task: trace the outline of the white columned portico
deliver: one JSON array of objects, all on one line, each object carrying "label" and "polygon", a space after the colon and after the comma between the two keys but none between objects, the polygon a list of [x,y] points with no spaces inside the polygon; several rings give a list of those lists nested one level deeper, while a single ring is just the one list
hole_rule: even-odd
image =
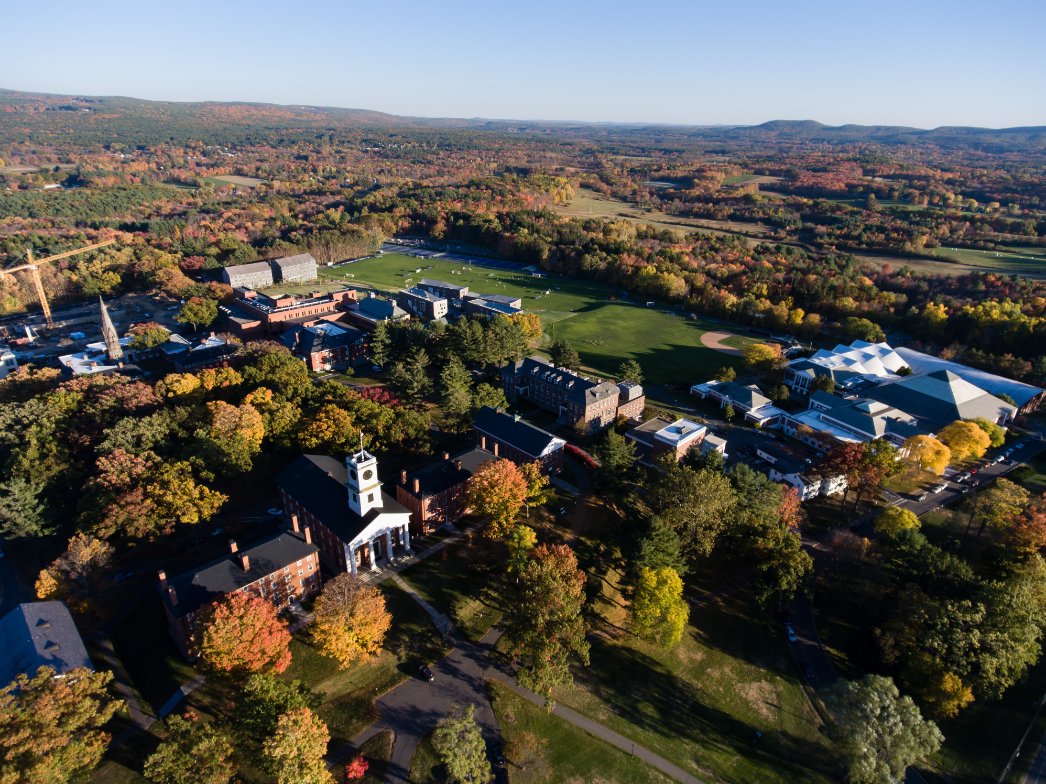
[{"label": "white columned portico", "polygon": [[385,540],[385,559],[387,564],[391,564],[393,557],[393,548],[392,529],[386,529],[384,536]]},{"label": "white columned portico", "polygon": [[410,540],[409,523],[402,525],[402,532],[403,542],[405,549],[406,553],[411,553],[412,551]]},{"label": "white columned portico", "polygon": [[368,542],[368,547],[370,562],[370,567],[371,571],[377,571],[378,569],[375,553],[375,545],[376,539],[373,539]]},{"label": "white columned portico", "polygon": [[356,547],[346,547],[346,555],[350,572],[354,577],[357,575],[356,552]]}]

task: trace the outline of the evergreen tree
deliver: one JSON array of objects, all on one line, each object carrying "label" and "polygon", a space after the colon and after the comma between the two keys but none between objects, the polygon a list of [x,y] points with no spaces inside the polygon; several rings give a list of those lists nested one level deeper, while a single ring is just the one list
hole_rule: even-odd
[{"label": "evergreen tree", "polygon": [[427,353],[423,348],[415,348],[408,351],[402,362],[397,362],[393,365],[389,380],[391,386],[398,395],[409,403],[417,405],[432,391],[432,383],[428,376],[427,371],[429,360]]},{"label": "evergreen tree", "polygon": [[597,486],[602,490],[608,493],[615,494],[622,492],[625,487],[636,459],[634,443],[612,429],[607,431],[603,439],[595,449],[595,455],[600,465],[595,477]]},{"label": "evergreen tree", "polygon": [[44,506],[39,496],[43,488],[18,475],[0,485],[0,532],[7,538],[34,538],[50,534],[53,530],[46,519]]},{"label": "evergreen tree", "polygon": [[638,553],[635,560],[636,569],[647,568],[653,570],[658,570],[662,568],[673,568],[682,575],[686,573],[685,561],[682,557],[680,539],[674,528],[655,516],[651,521],[647,533],[640,542]]},{"label": "evergreen tree", "polygon": [[556,339],[549,348],[550,359],[556,367],[565,368],[572,370],[577,370],[580,366],[581,362],[578,353],[567,343],[561,339]]},{"label": "evergreen tree", "polygon": [[376,324],[370,342],[370,356],[374,364],[383,367],[390,358],[391,340],[389,333],[388,325],[385,321],[381,321]]},{"label": "evergreen tree", "polygon": [[629,359],[622,362],[619,366],[617,374],[620,381],[627,381],[642,384],[644,379],[642,368],[634,359]]},{"label": "evergreen tree", "polygon": [[473,398],[471,386],[472,382],[471,376],[459,357],[455,355],[451,355],[441,373],[441,401],[442,407],[449,417],[455,429],[461,430],[467,423],[472,411],[473,403]]}]

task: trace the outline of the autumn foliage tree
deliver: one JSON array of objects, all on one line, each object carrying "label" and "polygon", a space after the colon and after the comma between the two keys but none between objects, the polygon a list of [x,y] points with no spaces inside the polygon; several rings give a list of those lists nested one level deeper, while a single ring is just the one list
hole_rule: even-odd
[{"label": "autumn foliage tree", "polygon": [[472,512],[480,516],[489,518],[490,522],[486,529],[486,534],[493,538],[500,538],[506,535],[513,525],[529,494],[529,487],[526,479],[515,463],[506,459],[492,460],[479,468],[469,480],[466,492],[467,503]]},{"label": "autumn foliage tree", "polygon": [[83,668],[71,670],[59,678],[51,667],[41,667],[35,675],[20,674],[13,682],[0,689],[0,780],[6,784],[38,784],[69,781],[85,775],[99,764],[109,744],[110,736],[101,729],[124,704],[108,693],[113,674],[107,671],[96,672]]},{"label": "autumn foliage tree", "polygon": [[585,601],[585,575],[579,570],[575,555],[568,545],[538,545],[520,575],[519,599],[513,603],[509,616],[506,633],[512,644],[512,649],[522,666],[519,677],[521,684],[541,694],[550,701],[553,688],[572,682],[569,667],[570,657],[575,656],[587,666],[589,659],[589,644],[585,638],[585,628],[582,612]]},{"label": "autumn foliage tree", "polygon": [[959,420],[948,425],[937,434],[937,438],[951,450],[952,461],[959,463],[969,459],[976,459],[983,456],[991,444],[991,439],[988,433],[976,423]]},{"label": "autumn foliage tree", "polygon": [[71,538],[64,553],[39,574],[35,587],[38,599],[61,599],[80,609],[85,609],[95,596],[105,571],[112,559],[114,548],[106,542],[83,533],[78,533]]},{"label": "autumn foliage tree", "polygon": [[338,660],[343,667],[375,655],[379,652],[386,633],[391,625],[391,616],[387,611],[384,596],[378,588],[367,585],[358,577],[349,573],[343,573],[326,583],[314,606],[315,620],[311,627],[312,636],[321,652]]},{"label": "autumn foliage tree", "polygon": [[265,766],[279,784],[334,784],[334,778],[327,769],[324,758],[330,738],[327,725],[307,707],[291,709],[277,720],[276,730],[263,744],[263,759]]},{"label": "autumn foliage tree", "polygon": [[199,641],[199,655],[210,669],[223,673],[247,673],[271,670],[281,672],[289,666],[291,659],[289,647],[291,638],[286,626],[277,616],[275,608],[267,601],[247,592],[234,592],[213,605],[203,622],[203,631]]},{"label": "autumn foliage tree", "polygon": [[183,716],[173,716],[164,723],[164,739],[154,753],[145,760],[144,776],[156,784],[227,784],[236,772],[232,761],[233,747],[229,737],[212,723],[201,721],[197,715],[190,713]]},{"label": "autumn foliage tree", "polygon": [[689,607],[683,597],[683,583],[678,572],[668,566],[656,570],[643,567],[639,572],[631,607],[632,626],[637,635],[667,648],[674,646],[680,641],[689,617]]},{"label": "autumn foliage tree", "polygon": [[942,474],[952,459],[952,454],[950,449],[933,436],[927,435],[916,435],[905,440],[902,447],[905,462],[911,467],[938,475]]}]

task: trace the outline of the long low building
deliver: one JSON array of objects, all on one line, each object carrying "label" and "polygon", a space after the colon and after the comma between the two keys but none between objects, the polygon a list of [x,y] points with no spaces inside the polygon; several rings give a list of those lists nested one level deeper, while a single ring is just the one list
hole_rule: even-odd
[{"label": "long low building", "polygon": [[411,511],[411,520],[414,530],[426,534],[448,523],[454,523],[467,511],[466,490],[469,479],[484,465],[498,458],[493,452],[476,447],[453,454],[444,453],[442,457],[412,471],[403,470],[396,488],[396,500]]},{"label": "long low building", "polygon": [[743,415],[745,419],[760,427],[776,425],[786,413],[773,405],[771,400],[763,394],[756,384],[744,385],[735,382],[709,381],[691,386],[690,393],[703,399],[710,399],[718,403],[723,408],[729,406]]},{"label": "long low building", "polygon": [[264,539],[241,549],[235,541],[230,541],[228,554],[169,578],[164,570],[158,572],[159,587],[172,637],[185,657],[192,659],[197,655],[198,633],[208,610],[216,602],[232,593],[245,592],[268,601],[280,610],[317,593],[321,586],[318,548],[311,542],[311,530],[299,527],[298,518],[292,518],[293,529]]},{"label": "long low building", "polygon": [[496,457],[503,457],[519,464],[538,461],[545,473],[558,473],[563,467],[565,441],[515,416],[485,406],[479,409],[474,416],[473,424],[475,443],[479,448],[490,452]]}]

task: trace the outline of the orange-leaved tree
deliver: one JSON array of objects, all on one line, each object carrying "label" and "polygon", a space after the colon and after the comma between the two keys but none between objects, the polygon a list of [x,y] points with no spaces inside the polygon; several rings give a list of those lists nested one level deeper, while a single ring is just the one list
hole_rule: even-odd
[{"label": "orange-leaved tree", "polygon": [[469,507],[476,514],[491,519],[486,531],[487,535],[493,538],[500,538],[507,534],[515,521],[527,498],[529,491],[528,482],[518,467],[512,461],[505,459],[498,459],[485,464],[469,479],[466,496]]},{"label": "orange-leaved tree", "polygon": [[375,587],[364,584],[361,579],[348,573],[343,573],[326,583],[315,604],[315,620],[312,626],[312,635],[322,653],[335,658],[344,668],[358,660],[364,660],[378,653],[391,623],[391,616],[386,609],[384,595]]},{"label": "orange-leaved tree", "polygon": [[291,659],[289,647],[291,636],[286,626],[277,616],[276,609],[267,601],[248,593],[236,592],[215,603],[205,618],[199,648],[200,656],[208,667],[219,672],[232,673],[256,672],[270,670],[282,672],[289,666]]}]

